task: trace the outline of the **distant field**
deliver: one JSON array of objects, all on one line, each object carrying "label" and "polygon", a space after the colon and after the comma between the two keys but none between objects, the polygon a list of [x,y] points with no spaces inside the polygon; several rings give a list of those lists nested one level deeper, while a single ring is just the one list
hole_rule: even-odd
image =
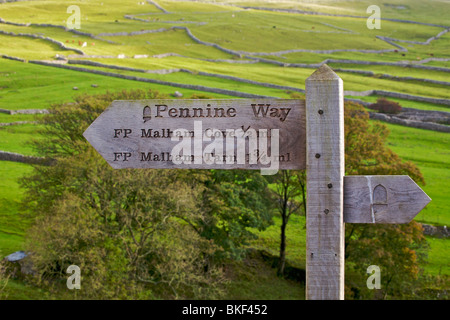
[{"label": "distant field", "polygon": [[[129,67],[146,70],[151,70],[172,69],[181,67],[190,70],[194,72],[199,71],[242,78],[255,81],[304,89],[305,87],[304,83],[307,78],[314,70],[310,68],[285,68],[278,66],[263,64],[243,64],[231,67],[229,63],[223,63],[211,62],[175,57],[161,59],[114,59],[88,59],[108,65],[112,64],[124,67]],[[415,81],[410,81],[406,82],[347,73],[345,72],[337,72],[344,81],[345,86],[345,90],[360,91],[368,90],[368,88],[382,90],[406,93],[422,96],[441,98],[450,98],[450,94],[448,89],[445,85],[432,84]],[[182,82],[187,75],[183,73],[174,73],[166,75],[144,74],[133,74],[132,72],[120,70],[109,70],[113,72],[176,82]],[[206,76],[195,76],[191,75],[188,83],[205,84],[202,80]],[[433,80],[433,72],[429,77],[423,72],[422,76]],[[437,108],[447,108],[438,104]],[[94,69],[103,69],[96,67],[87,67]],[[240,83],[240,87],[246,84]],[[211,79],[207,81],[215,81]]]},{"label": "distant field", "polygon": [[0,123],[6,123],[22,121],[36,121],[40,116],[41,115],[27,114],[16,114],[12,115],[4,113],[0,113]]},{"label": "distant field", "polygon": [[[382,18],[392,18],[436,23],[437,24],[447,24],[448,18],[445,14],[447,9],[445,1],[429,1],[425,2],[418,0],[392,0],[387,3],[382,1],[362,0],[358,1],[348,0],[340,0],[337,5],[335,0],[323,0],[319,2],[294,0],[280,2],[253,0],[236,0],[231,2],[236,5],[257,7],[260,6],[276,8],[291,9],[320,12],[332,14],[340,14],[364,16],[364,13],[369,5],[376,4],[381,8],[383,14]],[[229,0],[217,0],[216,3],[229,3]]]},{"label": "distant field", "polygon": [[[68,51],[63,50],[52,44],[44,40],[40,39],[33,39],[22,37],[13,37],[0,34],[0,43],[6,43],[14,41],[15,45],[11,47],[2,48],[0,53],[12,56],[18,56],[24,59],[48,59],[55,56],[57,54],[67,54]],[[75,54],[75,52],[71,52],[69,53]]]},{"label": "distant field", "polygon": [[[329,64],[334,68],[350,69],[368,71],[372,71],[377,75],[388,74],[393,76],[402,77],[407,77],[422,78],[449,82],[449,77],[448,72],[444,72],[435,70],[429,70],[414,68],[410,68],[403,66],[396,66],[374,65],[368,65],[340,63],[333,63]],[[448,62],[438,62],[441,67],[450,68],[450,61]],[[429,65],[432,63],[430,62],[423,65]]]}]

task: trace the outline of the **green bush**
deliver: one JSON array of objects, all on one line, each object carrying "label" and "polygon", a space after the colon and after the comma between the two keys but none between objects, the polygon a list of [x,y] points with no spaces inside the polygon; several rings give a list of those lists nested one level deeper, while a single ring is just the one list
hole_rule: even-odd
[{"label": "green bush", "polygon": [[151,90],[114,93],[92,96],[80,96],[72,103],[51,106],[49,114],[42,119],[46,125],[45,138],[35,143],[39,153],[54,160],[51,166],[36,165],[33,175],[23,179],[23,185],[28,189],[24,201],[30,213],[35,216],[35,222],[29,233],[27,250],[31,252],[37,275],[34,281],[59,292],[66,292],[67,266],[76,264],[81,270],[81,290],[72,290],[76,298],[120,298],[211,299],[223,297],[225,281],[222,268],[223,259],[241,257],[243,244],[253,236],[248,227],[263,229],[271,220],[268,199],[265,194],[268,185],[258,172],[237,170],[145,170],[133,169],[113,170],[83,137],[82,133],[113,100],[129,100],[166,98]]}]

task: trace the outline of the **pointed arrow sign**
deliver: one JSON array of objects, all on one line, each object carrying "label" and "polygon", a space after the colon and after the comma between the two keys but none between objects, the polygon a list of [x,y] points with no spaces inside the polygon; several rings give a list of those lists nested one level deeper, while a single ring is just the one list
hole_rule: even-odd
[{"label": "pointed arrow sign", "polygon": [[[114,169],[131,168],[230,169],[257,169],[269,167],[270,163],[261,160],[264,155],[274,155],[271,148],[272,139],[276,143],[274,130],[279,131],[279,147],[278,156],[274,156],[278,160],[280,169],[305,169],[306,156],[305,102],[301,100],[283,99],[193,100],[156,100],[114,101],[87,129],[83,135]],[[172,152],[175,147],[183,144],[183,156],[188,149],[194,160],[188,155],[188,160],[178,164]],[[253,155],[257,160],[253,162],[247,160]],[[185,130],[183,135],[178,135],[179,128]],[[250,149],[248,140],[255,141]],[[245,139],[245,143],[239,143],[241,136]],[[214,152],[206,153],[213,148]],[[208,158],[215,160],[207,162]],[[241,132],[245,132],[245,137]]]},{"label": "pointed arrow sign", "polygon": [[409,223],[432,199],[408,176],[389,176],[376,175],[372,176],[344,176],[344,223],[385,223],[389,224],[404,223]]}]

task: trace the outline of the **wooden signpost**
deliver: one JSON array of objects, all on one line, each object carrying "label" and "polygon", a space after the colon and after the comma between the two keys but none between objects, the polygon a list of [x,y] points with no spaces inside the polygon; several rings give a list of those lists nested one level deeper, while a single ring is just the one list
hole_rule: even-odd
[{"label": "wooden signpost", "polygon": [[345,223],[408,223],[432,200],[407,176],[345,176],[343,82],[327,65],[323,65],[306,80],[306,102],[299,100],[268,99],[238,100],[161,100],[115,101],[98,117],[84,133],[85,137],[113,168],[138,168],[233,169],[260,169],[262,174],[274,174],[280,169],[307,169],[307,232],[306,297],[311,300],[344,299],[344,247]]},{"label": "wooden signpost", "polygon": [[307,179],[306,224],[307,232],[306,255],[306,299],[344,299],[344,245],[345,233],[343,216],[344,202],[344,176],[345,172],[344,131],[343,82],[329,67],[323,66],[311,75],[306,81],[307,153]]}]

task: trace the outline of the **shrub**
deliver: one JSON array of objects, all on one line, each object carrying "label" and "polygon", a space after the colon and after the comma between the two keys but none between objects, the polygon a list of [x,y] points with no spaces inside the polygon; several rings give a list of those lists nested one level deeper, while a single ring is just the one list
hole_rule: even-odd
[{"label": "shrub", "polygon": [[[425,255],[427,248],[421,225],[413,221],[408,224],[350,224],[346,225],[345,253],[346,283],[346,299],[393,299],[414,297],[416,289],[421,286],[417,283],[420,272],[420,267],[426,259]],[[369,114],[363,107],[355,103],[347,102],[345,106],[345,166],[347,175],[408,175],[418,183],[425,184],[424,178],[418,167],[412,162],[404,161],[388,147],[386,142],[389,134],[388,128],[380,122],[369,122]],[[379,266],[382,271],[381,290],[369,290],[366,286],[367,275],[366,271],[368,266],[373,264]]]},{"label": "shrub", "polygon": [[376,103],[369,105],[369,108],[377,111],[381,113],[392,114],[397,114],[401,112],[402,108],[400,104],[396,102],[387,100],[388,99],[382,98],[378,98]]},{"label": "shrub", "polygon": [[77,97],[74,102],[52,106],[42,121],[47,125],[44,138],[35,144],[39,154],[55,160],[51,166],[36,165],[34,173],[21,181],[27,189],[25,205],[36,220],[28,233],[27,251],[33,252],[33,264],[37,273],[36,282],[60,293],[66,291],[67,267],[71,265],[80,266],[82,289],[69,292],[77,298],[164,298],[214,299],[222,296],[225,281],[222,268],[223,259],[240,257],[247,240],[253,236],[249,228],[263,229],[271,219],[268,209],[267,184],[258,172],[238,170],[166,170],[112,169],[82,136],[83,132],[112,101],[166,98],[155,91],[135,90],[91,96],[85,95]]},{"label": "shrub", "polygon": [[[26,206],[35,217],[35,221],[28,234],[27,251],[33,252],[33,264],[37,273],[33,281],[55,292],[86,299],[167,298],[189,298],[193,299],[216,298],[221,297],[223,280],[221,266],[209,263],[209,257],[217,250],[216,245],[196,232],[191,225],[185,222],[205,213],[201,211],[204,188],[203,180],[188,171],[174,170],[141,170],[133,169],[113,170],[81,135],[87,126],[114,100],[130,100],[164,98],[157,91],[137,91],[109,93],[102,95],[77,97],[75,103],[55,105],[43,120],[47,127],[44,141],[37,142],[37,148],[42,155],[55,160],[52,166],[36,166],[34,174],[22,180],[28,190],[25,202]],[[81,270],[81,290],[68,291],[66,287],[67,267],[76,264]]]}]

